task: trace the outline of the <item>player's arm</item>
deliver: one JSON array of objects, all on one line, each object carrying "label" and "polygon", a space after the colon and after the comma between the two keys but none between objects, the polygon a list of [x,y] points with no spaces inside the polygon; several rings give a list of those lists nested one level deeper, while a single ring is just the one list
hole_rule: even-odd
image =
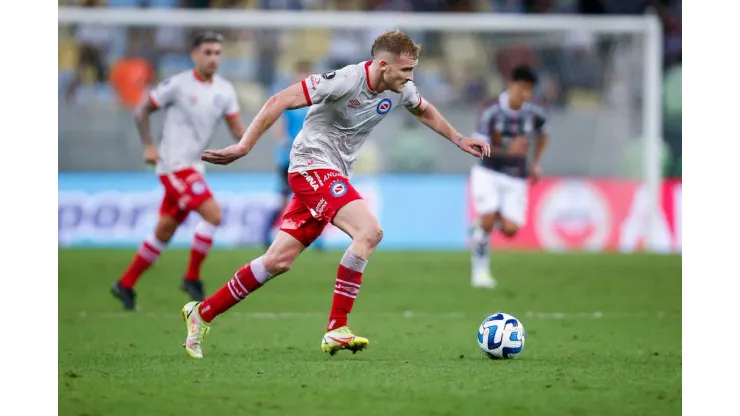
[{"label": "player's arm", "polygon": [[208,150],[204,151],[201,158],[209,162],[217,164],[228,164],[248,154],[261,136],[265,133],[286,110],[301,108],[309,105],[309,97],[304,83],[297,83],[270,97],[246,129],[238,143],[221,150]]},{"label": "player's arm", "polygon": [[156,88],[152,89],[145,100],[136,109],[134,115],[135,123],[141,140],[145,147],[144,154],[145,163],[156,164],[158,157],[158,153],[156,147],[154,146],[150,131],[150,117],[152,113],[163,107],[166,107],[174,103],[179,91],[177,78],[173,77],[165,80],[159,84]]},{"label": "player's arm", "polygon": [[535,118],[535,129],[538,135],[536,140],[533,160],[531,172],[531,176],[534,183],[542,176],[541,160],[549,141],[549,132],[545,125],[546,123],[544,112],[539,112]]},{"label": "player's arm", "polygon": [[273,126],[275,136],[278,142],[280,143],[284,142],[287,135],[287,129],[285,115],[282,115],[276,122]]},{"label": "player's arm", "polygon": [[238,96],[236,91],[232,85],[229,85],[229,97],[224,113],[224,118],[231,133],[235,140],[239,141],[246,131],[246,128],[243,123],[240,116],[240,108]]},{"label": "player's arm", "polygon": [[238,112],[225,116],[225,118],[228,128],[235,140],[239,141],[246,131],[246,127],[242,121],[239,112]]},{"label": "player's arm", "polygon": [[145,162],[149,164],[155,164],[158,159],[158,153],[156,148],[153,143],[150,130],[150,117],[153,112],[157,111],[158,107],[150,97],[148,97],[134,110],[134,118],[136,127],[140,138],[145,148],[143,157]]},{"label": "player's arm", "polygon": [[484,141],[466,137],[459,133],[442,115],[432,104],[425,100],[423,100],[419,96],[418,103],[415,107],[407,107],[408,110],[422,123],[458,146],[462,150],[470,154],[479,158],[490,156],[491,152],[490,145]]}]

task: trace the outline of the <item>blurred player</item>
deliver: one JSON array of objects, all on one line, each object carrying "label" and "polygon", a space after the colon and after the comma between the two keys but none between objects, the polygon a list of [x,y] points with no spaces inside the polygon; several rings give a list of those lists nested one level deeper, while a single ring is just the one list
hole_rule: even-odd
[{"label": "blurred player", "polygon": [[521,66],[514,69],[508,88],[495,100],[483,106],[473,137],[491,141],[491,156],[485,158],[471,169],[471,188],[477,215],[472,228],[472,244],[471,279],[473,287],[494,288],[497,284],[490,271],[489,242],[494,226],[507,237],[514,237],[525,222],[527,207],[527,155],[529,138],[534,135],[536,143],[530,175],[533,182],[537,181],[541,174],[540,162],[548,140],[548,134],[545,128],[546,120],[543,109],[530,102],[538,78],[529,67]]},{"label": "blurred player", "polygon": [[[112,286],[112,294],[122,302],[124,309],[131,310],[135,308],[134,286],[141,274],[154,263],[181,223],[194,211],[202,217],[202,221],[196,225],[188,267],[180,288],[194,300],[203,300],[205,295],[200,276],[201,266],[211,247],[214,234],[221,221],[222,213],[203,177],[204,165],[200,158],[202,151],[206,148],[218,121],[224,117],[231,132],[237,140],[244,134],[245,128],[239,117],[239,105],[235,90],[230,82],[215,74],[220,60],[222,35],[205,31],[194,38],[191,55],[196,68],[175,75],[161,83],[137,109],[135,115],[136,125],[145,148],[144,159],[146,163],[156,164],[156,171],[165,191],[159,212],[159,219],[154,231],[142,244],[133,260],[119,280]],[[165,121],[159,150],[154,146],[150,133],[149,125],[150,115],[161,108],[165,110]]]},{"label": "blurred player", "polygon": [[355,352],[363,349],[370,343],[366,338],[355,335],[347,325],[348,316],[360,289],[363,273],[371,255],[384,235],[377,220],[349,180],[360,148],[372,130],[395,107],[405,107],[423,123],[467,152],[477,157],[488,155],[490,148],[486,142],[461,136],[442,116],[435,107],[422,99],[412,81],[420,47],[403,32],[393,31],[380,35],[372,45],[372,60],[319,75],[312,75],[276,94],[270,98],[250,125],[239,143],[220,150],[205,150],[203,159],[215,164],[228,164],[248,154],[262,134],[287,110],[311,106],[302,129],[295,141],[290,156],[289,183],[294,195],[288,207],[277,237],[264,255],[253,260],[238,270],[225,286],[203,302],[190,302],[183,307],[182,313],[187,325],[188,333],[184,346],[191,357],[202,358],[201,342],[210,329],[210,322],[256,290],[272,278],[288,271],[297,257],[319,236],[326,225],[330,222],[354,239],[339,264],[326,333],[322,340],[322,349],[332,355],[343,348]]},{"label": "blurred player", "polygon": [[[266,247],[269,247],[271,240],[270,236],[274,225],[287,206],[292,192],[288,182],[288,172],[290,161],[290,152],[294,141],[298,134],[301,130],[308,111],[308,106],[296,109],[285,111],[277,121],[273,127],[276,128],[276,135],[280,141],[276,147],[276,163],[280,186],[281,204],[275,211],[271,212],[265,227],[263,237]],[[293,83],[299,83],[310,76],[310,64],[304,61],[300,61],[295,64]],[[319,243],[321,239],[318,239],[315,244]]]}]

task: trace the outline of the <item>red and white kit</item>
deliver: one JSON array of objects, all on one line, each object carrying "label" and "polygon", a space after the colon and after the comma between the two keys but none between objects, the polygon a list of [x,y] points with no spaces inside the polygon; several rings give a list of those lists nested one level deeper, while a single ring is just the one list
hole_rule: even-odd
[{"label": "red and white kit", "polygon": [[156,170],[165,189],[165,194],[160,207],[160,214],[172,216],[181,222],[186,218],[188,213],[213,196],[203,176],[205,167],[200,157],[210,141],[217,124],[222,118],[239,117],[239,105],[235,89],[229,81],[215,74],[210,80],[205,80],[194,71],[190,70],[175,75],[159,84],[150,94],[149,98],[154,108],[162,108],[166,114]]}]

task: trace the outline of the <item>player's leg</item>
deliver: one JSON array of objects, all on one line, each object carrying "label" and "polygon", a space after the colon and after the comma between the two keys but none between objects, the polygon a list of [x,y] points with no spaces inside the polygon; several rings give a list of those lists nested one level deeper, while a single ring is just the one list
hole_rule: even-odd
[{"label": "player's leg", "polygon": [[471,229],[471,283],[473,287],[494,288],[497,284],[490,271],[490,237],[499,217],[501,202],[499,187],[496,178],[495,173],[481,166],[474,166],[471,171],[471,189],[476,211],[476,218],[473,223]]},{"label": "player's leg", "polygon": [[[348,349],[354,352],[360,351],[368,346],[369,342],[366,338],[355,335],[348,327],[348,316],[351,312],[362,283],[362,276],[371,255],[382,239],[383,233],[378,221],[364,201],[360,199],[355,199],[348,202],[338,210],[332,221],[332,223],[351,237],[354,241],[343,255],[338,268],[333,297],[326,333],[322,340],[322,349],[332,355],[342,349]],[[357,192],[350,188],[352,192]]]},{"label": "player's leg", "polygon": [[222,220],[222,212],[221,208],[214,198],[210,197],[199,204],[195,210],[203,219],[196,225],[187,270],[180,288],[185,292],[188,293],[192,300],[201,301],[205,300],[205,293],[200,274],[202,265],[211,249],[215,233]]},{"label": "player's leg", "polygon": [[314,219],[308,209],[294,197],[287,209],[284,224],[277,236],[265,254],[253,260],[239,269],[229,281],[220,289],[201,303],[197,302],[190,302],[183,307],[182,313],[188,328],[188,334],[184,346],[191,357],[202,358],[202,353],[200,344],[210,329],[210,324],[215,317],[225,312],[258,289],[274,277],[287,272],[291,267],[294,261],[305,249],[323,230],[325,223]]},{"label": "player's leg", "polygon": [[512,177],[506,177],[505,181],[501,211],[499,223],[499,229],[506,237],[513,238],[517,234],[526,221],[528,198],[528,189],[525,179]]},{"label": "player's leg", "polygon": [[[112,294],[122,302],[124,309],[129,310],[135,310],[135,297],[134,286],[143,273],[154,264],[167,244],[171,239],[182,220],[181,216],[174,216],[166,210],[162,210],[153,234],[148,237],[143,241],[134,257],[121,277],[113,286],[111,290]],[[163,207],[168,207],[165,200]]]},{"label": "player's leg", "polygon": [[276,209],[269,213],[267,222],[265,223],[265,227],[263,231],[263,243],[267,249],[270,245],[270,238],[273,228],[290,201],[291,190],[288,183],[288,166],[278,166],[278,173],[280,186],[279,191],[281,196],[281,200],[279,205]]}]

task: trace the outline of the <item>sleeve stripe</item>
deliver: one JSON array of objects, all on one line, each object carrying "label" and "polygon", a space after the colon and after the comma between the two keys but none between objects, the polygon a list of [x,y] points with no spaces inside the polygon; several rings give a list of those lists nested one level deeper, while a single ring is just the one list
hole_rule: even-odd
[{"label": "sleeve stripe", "polygon": [[421,106],[423,100],[420,94],[419,96],[419,103],[413,108],[417,108]]},{"label": "sleeve stripe", "polygon": [[305,80],[304,80],[301,82],[304,94],[305,97],[308,104],[308,105],[312,105],[312,101],[308,91],[307,85]]},{"label": "sleeve stripe", "polygon": [[154,109],[157,109],[161,107],[159,105],[151,93],[149,95],[149,100],[152,105]]},{"label": "sleeve stripe", "polygon": [[238,118],[240,114],[240,111],[236,111],[236,112],[229,114],[225,115],[225,119],[231,119]]}]

